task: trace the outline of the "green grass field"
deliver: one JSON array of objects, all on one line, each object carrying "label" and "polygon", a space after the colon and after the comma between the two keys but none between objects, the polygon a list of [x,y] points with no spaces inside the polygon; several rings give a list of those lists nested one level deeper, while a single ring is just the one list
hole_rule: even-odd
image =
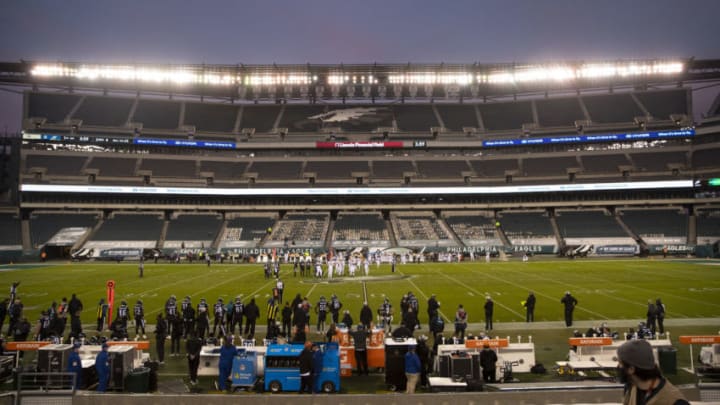
[{"label": "green grass field", "polygon": [[[401,296],[409,291],[417,295],[421,305],[420,321],[427,324],[426,301],[431,294],[437,294],[443,316],[451,320],[458,305],[463,303],[469,314],[470,322],[483,322],[484,297],[490,294],[495,302],[495,323],[523,322],[525,315],[521,303],[532,289],[537,297],[536,321],[559,321],[563,319],[562,306],[559,302],[565,291],[570,291],[580,301],[575,313],[575,320],[597,320],[644,319],[647,300],[661,297],[667,308],[667,318],[720,318],[720,263],[707,261],[634,260],[553,261],[473,263],[432,263],[400,265],[397,273],[392,274],[388,265],[371,266],[370,277],[346,277],[333,280],[293,277],[290,265],[282,267],[281,276],[285,283],[285,301],[291,300],[297,292],[315,302],[323,295],[328,297],[335,292],[354,317],[358,317],[362,302],[366,299],[374,311],[387,295],[397,310]],[[76,293],[84,303],[83,323],[93,323],[98,300],[106,294],[106,281],[116,281],[116,304],[123,298],[132,304],[140,297],[145,303],[146,317],[150,324],[171,293],[180,298],[190,294],[195,305],[204,297],[212,305],[220,296],[226,301],[240,295],[246,300],[254,296],[262,311],[276,281],[264,279],[261,265],[214,265],[208,269],[205,265],[146,263],[145,278],[139,278],[136,263],[59,263],[40,266],[9,265],[0,267],[0,284],[9,287],[14,280],[22,282],[17,291],[25,306],[26,316],[32,321],[53,302]]]},{"label": "green grass field", "polygon": [[[487,263],[482,262],[457,264],[433,263],[400,265],[397,273],[391,274],[389,265],[371,266],[370,277],[344,278],[318,281],[312,278],[292,277],[291,266],[283,266],[281,276],[286,283],[285,300],[291,300],[296,293],[307,296],[313,304],[323,295],[337,294],[356,320],[365,295],[374,311],[387,295],[396,309],[402,295],[412,290],[420,300],[420,320],[427,335],[426,299],[433,293],[438,296],[444,316],[451,319],[459,303],[468,309],[471,324],[484,322],[483,307],[485,294],[490,294],[495,302],[495,328],[500,336],[532,335],[536,346],[536,362],[551,365],[567,356],[569,331],[564,327],[562,306],[559,301],[565,291],[571,291],[580,303],[574,314],[576,321],[596,321],[607,320],[627,323],[644,320],[647,300],[661,297],[667,308],[667,322],[685,319],[688,325],[667,327],[678,350],[678,366],[689,367],[689,348],[676,342],[681,334],[717,334],[720,324],[720,262],[692,260],[537,260],[527,263],[516,261]],[[137,263],[54,263],[46,265],[16,265],[0,266],[0,285],[8,291],[12,282],[21,281],[17,294],[25,304],[25,314],[32,323],[38,319],[41,310],[49,307],[52,302],[76,293],[86,308],[81,318],[88,328],[94,323],[97,301],[105,296],[107,280],[116,281],[116,302],[124,298],[131,304],[140,297],[144,300],[148,323],[153,323],[154,317],[162,308],[166,299],[172,294],[180,298],[190,294],[195,305],[204,297],[212,304],[221,296],[225,301],[241,294],[245,301],[254,296],[262,308],[260,324],[264,324],[264,305],[276,281],[264,279],[261,265],[226,265],[146,264],[144,278],[138,278]],[[344,379],[344,392],[385,392],[381,375],[370,380]],[[536,322],[551,322],[539,329],[526,326],[521,302],[531,289],[537,296]],[[187,367],[184,357],[166,358],[166,364],[161,370],[161,377],[166,380],[183,379]],[[540,377],[524,374],[519,376],[522,381],[542,381],[554,378],[552,374]],[[694,377],[686,372],[670,378],[675,382],[694,382]],[[201,390],[212,391],[212,377],[201,381]],[[452,333],[452,323],[446,323],[446,336]],[[481,327],[473,324],[468,331],[479,332]]]}]

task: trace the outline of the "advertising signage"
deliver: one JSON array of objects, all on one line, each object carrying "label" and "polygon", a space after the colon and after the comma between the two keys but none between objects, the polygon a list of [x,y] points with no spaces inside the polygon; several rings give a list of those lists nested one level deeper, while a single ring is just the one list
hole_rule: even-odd
[{"label": "advertising signage", "polygon": [[[657,140],[692,137],[696,134],[693,128],[675,130],[626,133],[592,134],[582,135],[568,135],[545,137],[494,139],[483,140],[480,145],[484,148],[495,148],[540,145],[590,143],[629,142],[647,140]],[[129,144],[149,146],[199,148],[214,149],[240,149],[239,145],[235,142],[229,141],[219,141],[163,138],[129,137],[113,137],[105,135],[48,134],[23,133],[23,140],[86,144]],[[427,141],[416,141],[411,142],[395,141],[343,141],[315,142],[316,149],[388,149],[411,148],[425,148],[431,146]]]},{"label": "advertising signage", "polygon": [[580,143],[615,142],[646,140],[656,140],[674,138],[683,138],[695,136],[695,129],[682,129],[680,130],[660,131],[636,133],[598,134],[560,136],[537,138],[525,138],[507,139],[487,140],[482,142],[482,147],[491,148],[515,146],[555,144]]},{"label": "advertising signage", "polygon": [[105,136],[62,134],[43,134],[23,133],[23,140],[38,141],[57,142],[73,144],[127,144],[154,146],[181,147],[196,148],[225,149],[237,149],[236,142],[216,141],[210,141],[179,139],[147,138],[140,137],[136,138]]}]

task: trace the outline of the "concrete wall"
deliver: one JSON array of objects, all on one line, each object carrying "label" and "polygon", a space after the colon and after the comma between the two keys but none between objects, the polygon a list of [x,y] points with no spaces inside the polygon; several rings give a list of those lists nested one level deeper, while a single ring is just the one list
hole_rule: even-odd
[{"label": "concrete wall", "polygon": [[[249,403],[263,405],[288,405],[301,404],[324,405],[369,405],[373,404],[394,405],[476,405],[480,404],[507,405],[594,403],[619,403],[622,399],[622,390],[593,390],[510,392],[444,393],[421,394],[407,395],[402,393],[371,395],[340,395],[328,394],[308,395],[286,394],[252,394],[244,393],[221,395],[164,395],[142,394],[84,394],[76,395],[72,405],[234,405],[245,405]],[[690,401],[699,400],[699,393],[696,388],[682,389]]]}]

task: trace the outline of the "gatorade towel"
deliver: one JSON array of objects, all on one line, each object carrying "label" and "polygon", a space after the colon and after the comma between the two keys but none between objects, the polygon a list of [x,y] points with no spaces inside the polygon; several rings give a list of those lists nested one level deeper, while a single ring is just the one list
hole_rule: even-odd
[{"label": "gatorade towel", "polygon": [[113,309],[114,299],[114,291],[115,283],[113,280],[109,280],[106,284],[107,288],[107,293],[108,315],[107,313],[108,318],[107,322],[109,326],[112,322]]}]

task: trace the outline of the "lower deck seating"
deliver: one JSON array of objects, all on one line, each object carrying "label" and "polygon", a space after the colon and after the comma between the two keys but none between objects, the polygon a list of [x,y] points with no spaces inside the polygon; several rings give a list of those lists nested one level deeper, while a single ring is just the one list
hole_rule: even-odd
[{"label": "lower deck seating", "polygon": [[44,245],[54,236],[60,231],[67,228],[91,228],[97,223],[98,214],[50,213],[39,213],[31,215],[30,220],[30,232],[32,247],[38,247]]},{"label": "lower deck seating", "polygon": [[139,214],[118,214],[106,220],[90,239],[93,241],[156,241],[160,239],[162,229],[164,221],[159,214],[155,213]]}]

